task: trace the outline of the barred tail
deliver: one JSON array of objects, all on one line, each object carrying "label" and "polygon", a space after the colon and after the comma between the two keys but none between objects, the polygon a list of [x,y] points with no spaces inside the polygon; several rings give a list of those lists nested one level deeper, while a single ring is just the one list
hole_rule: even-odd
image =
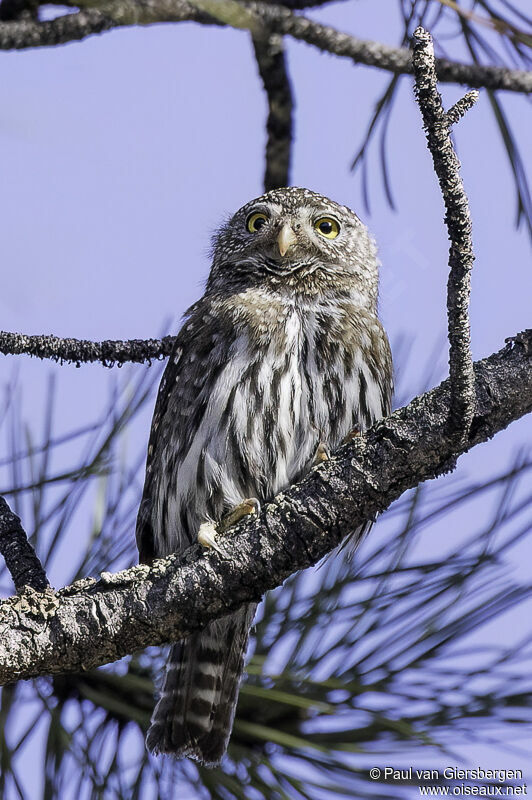
[{"label": "barred tail", "polygon": [[172,647],[162,691],[154,711],[146,741],[148,749],[155,753],[165,753],[180,757],[189,757],[211,766],[218,764],[226,751],[232,727],[250,628],[256,608],[256,604],[251,604],[230,615],[210,623],[205,629]]}]

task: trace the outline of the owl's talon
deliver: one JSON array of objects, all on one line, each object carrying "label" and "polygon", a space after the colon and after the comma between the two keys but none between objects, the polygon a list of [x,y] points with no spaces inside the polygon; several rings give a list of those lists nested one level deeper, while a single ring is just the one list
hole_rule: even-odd
[{"label": "owl's talon", "polygon": [[244,517],[251,514],[260,514],[260,501],[256,498],[247,498],[240,503],[228,512],[222,519],[219,525],[219,531],[225,531],[234,525]]},{"label": "owl's talon", "polygon": [[210,522],[201,523],[198,533],[197,540],[204,548],[213,549],[221,555],[227,555],[221,546],[216,541],[218,535],[214,524]]},{"label": "owl's talon", "polygon": [[357,438],[361,435],[361,429],[357,427],[355,427],[349,431],[342,441],[342,445],[350,442]]},{"label": "owl's talon", "polygon": [[329,460],[330,456],[329,450],[326,444],[322,442],[320,442],[315,452],[313,460],[313,466],[316,466]]}]

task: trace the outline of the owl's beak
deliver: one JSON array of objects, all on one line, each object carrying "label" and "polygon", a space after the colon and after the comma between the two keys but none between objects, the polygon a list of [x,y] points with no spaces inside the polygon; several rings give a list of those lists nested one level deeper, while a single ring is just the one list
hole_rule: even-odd
[{"label": "owl's beak", "polygon": [[291,246],[296,243],[297,237],[289,223],[285,223],[281,229],[277,238],[277,241],[281,257],[284,257]]}]

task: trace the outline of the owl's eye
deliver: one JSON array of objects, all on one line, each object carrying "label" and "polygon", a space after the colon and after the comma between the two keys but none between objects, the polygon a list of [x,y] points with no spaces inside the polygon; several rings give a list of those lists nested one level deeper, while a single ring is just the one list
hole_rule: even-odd
[{"label": "owl's eye", "polygon": [[317,219],[314,225],[315,230],[321,235],[329,239],[335,239],[338,235],[340,231],[340,226],[333,218],[325,217]]},{"label": "owl's eye", "polygon": [[255,212],[250,215],[247,220],[246,224],[247,230],[251,233],[255,233],[259,231],[268,221],[268,217],[264,213],[260,212]]}]

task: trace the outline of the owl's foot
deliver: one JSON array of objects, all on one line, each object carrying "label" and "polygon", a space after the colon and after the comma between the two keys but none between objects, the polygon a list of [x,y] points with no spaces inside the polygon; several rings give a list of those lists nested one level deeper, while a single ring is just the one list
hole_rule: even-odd
[{"label": "owl's foot", "polygon": [[226,555],[224,550],[217,542],[218,532],[215,526],[212,522],[205,522],[200,525],[197,538],[199,544],[206,548],[215,550],[217,552],[221,555]]},{"label": "owl's foot", "polygon": [[247,498],[240,503],[228,512],[222,519],[219,524],[219,528],[220,532],[224,532],[234,525],[247,515],[260,513],[260,501],[256,498]]},{"label": "owl's foot", "polygon": [[244,517],[251,514],[256,514],[260,513],[260,502],[255,498],[247,498],[232,509],[224,516],[218,524],[207,522],[201,524],[198,533],[197,541],[205,548],[213,549],[220,554],[225,556],[227,554],[218,542],[220,535],[224,533]]},{"label": "owl's foot", "polygon": [[361,429],[357,427],[356,427],[352,429],[351,429],[341,442],[341,444],[346,444],[352,441],[361,435]]},{"label": "owl's foot", "polygon": [[326,444],[322,442],[320,442],[315,452],[313,459],[312,466],[316,466],[326,461],[330,458],[329,450]]}]

